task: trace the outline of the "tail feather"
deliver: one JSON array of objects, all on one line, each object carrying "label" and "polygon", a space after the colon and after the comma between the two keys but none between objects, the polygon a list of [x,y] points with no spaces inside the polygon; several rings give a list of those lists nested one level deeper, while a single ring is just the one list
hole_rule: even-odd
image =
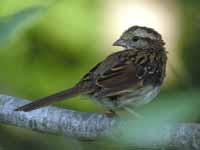
[{"label": "tail feather", "polygon": [[20,107],[14,110],[17,111],[24,111],[26,112],[34,110],[51,104],[54,102],[61,101],[65,99],[67,99],[78,95],[86,91],[86,90],[83,89],[77,86],[74,87],[70,89],[65,90],[61,92],[59,92],[55,94],[48,96],[33,102]]}]

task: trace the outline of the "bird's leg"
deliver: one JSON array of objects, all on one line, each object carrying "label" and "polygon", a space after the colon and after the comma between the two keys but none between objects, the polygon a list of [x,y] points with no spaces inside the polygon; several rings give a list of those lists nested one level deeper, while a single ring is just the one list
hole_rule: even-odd
[{"label": "bird's leg", "polygon": [[136,112],[132,109],[128,107],[124,107],[125,111],[126,111],[138,119],[144,118],[143,117],[143,116]]},{"label": "bird's leg", "polygon": [[111,110],[106,111],[105,114],[106,116],[112,118],[118,116],[115,111],[114,111],[110,109]]}]

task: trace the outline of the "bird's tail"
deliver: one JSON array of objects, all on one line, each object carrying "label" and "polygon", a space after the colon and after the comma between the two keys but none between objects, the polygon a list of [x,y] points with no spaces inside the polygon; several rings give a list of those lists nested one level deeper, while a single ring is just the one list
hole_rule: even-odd
[{"label": "bird's tail", "polygon": [[27,104],[16,109],[14,110],[17,111],[24,111],[26,112],[34,110],[51,104],[54,102],[61,101],[65,99],[66,99],[79,95],[79,94],[87,92],[86,89],[84,89],[78,86],[74,86],[76,87],[73,87],[69,89],[57,93],[40,99],[31,103]]}]

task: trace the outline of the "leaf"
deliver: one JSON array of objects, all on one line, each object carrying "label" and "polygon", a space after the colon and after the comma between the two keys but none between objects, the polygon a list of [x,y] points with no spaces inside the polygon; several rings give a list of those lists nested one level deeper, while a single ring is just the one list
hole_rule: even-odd
[{"label": "leaf", "polygon": [[5,44],[9,42],[18,32],[23,31],[29,27],[32,26],[33,22],[35,22],[47,8],[45,7],[32,7],[30,8],[25,9],[21,11],[20,11],[13,15],[4,17],[0,17],[0,47],[5,46]]}]

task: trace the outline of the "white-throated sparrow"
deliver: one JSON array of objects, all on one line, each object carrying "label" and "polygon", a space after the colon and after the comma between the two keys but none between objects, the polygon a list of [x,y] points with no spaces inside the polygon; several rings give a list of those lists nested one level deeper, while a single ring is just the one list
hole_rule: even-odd
[{"label": "white-throated sparrow", "polygon": [[124,47],[124,50],[114,53],[109,56],[99,63],[86,74],[75,86],[70,89],[65,90],[61,92],[39,99],[39,100],[23,106],[16,109],[18,111],[30,111],[50,104],[56,102],[73,97],[79,95],[86,95],[100,104],[106,109],[114,111],[118,109],[129,108],[136,107],[147,103],[151,101],[159,92],[165,76],[166,68],[167,55],[164,47],[164,43],[160,34],[151,28],[137,26],[133,26],[123,33],[121,37],[112,45],[116,46],[120,46]]}]

